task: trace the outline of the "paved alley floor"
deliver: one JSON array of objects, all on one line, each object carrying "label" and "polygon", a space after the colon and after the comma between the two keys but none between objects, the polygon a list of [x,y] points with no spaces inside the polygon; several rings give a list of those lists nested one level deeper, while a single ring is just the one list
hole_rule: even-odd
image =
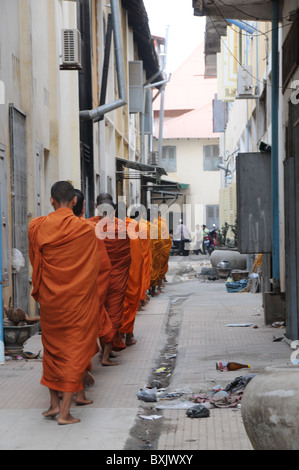
[{"label": "paved alley floor", "polygon": [[[240,408],[211,409],[209,418],[193,419],[187,417],[184,405],[197,394],[209,391],[219,383],[223,388],[236,377],[245,374],[259,374],[266,366],[289,364],[291,351],[286,341],[273,341],[273,336],[278,330],[264,323],[261,294],[241,293],[227,293],[224,281],[210,281],[193,275],[210,262],[205,258],[191,257],[185,258],[175,257],[170,260],[168,278],[163,294],[152,298],[144,310],[136,315],[135,334],[137,343],[118,354],[116,367],[102,367],[98,356],[94,357],[93,366],[94,386],[87,391],[87,397],[93,400],[93,405],[72,408],[72,414],[81,419],[80,423],[69,426],[58,426],[57,421],[44,418],[41,413],[49,407],[49,397],[47,389],[40,385],[43,362],[39,359],[6,361],[0,368],[0,450],[104,450],[114,452],[122,450],[192,451],[201,450],[252,450],[243,425]],[[163,380],[167,391],[180,394],[179,401],[166,399],[153,403],[147,403],[137,398],[138,391],[149,385],[153,379]],[[236,372],[221,372],[216,370],[215,363],[220,360],[247,363],[252,367]],[[25,351],[36,353],[42,349],[40,335],[36,334],[25,343]],[[251,326],[227,326],[246,323]]]}]

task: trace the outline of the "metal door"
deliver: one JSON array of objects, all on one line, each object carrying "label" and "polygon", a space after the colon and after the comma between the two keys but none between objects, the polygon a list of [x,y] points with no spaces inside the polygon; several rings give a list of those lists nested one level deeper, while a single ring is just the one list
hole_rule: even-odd
[{"label": "metal door", "polygon": [[9,286],[9,272],[10,258],[9,254],[8,233],[8,226],[7,203],[7,183],[6,160],[6,150],[5,146],[0,144],[0,183],[1,205],[1,223],[2,247],[2,253],[0,253],[0,256],[2,256],[2,281],[3,287]]},{"label": "metal door", "polygon": [[218,229],[219,225],[219,206],[217,205],[207,205],[206,208],[206,226],[210,229],[214,228],[213,227],[213,224],[215,224]]},{"label": "metal door", "polygon": [[11,103],[9,109],[10,137],[11,165],[11,193],[12,215],[12,248],[15,248],[21,252],[25,261],[25,265],[19,271],[13,270],[13,301],[14,305],[24,309],[27,313],[29,305],[29,285],[28,254],[28,226],[27,203],[27,163],[26,140],[26,116]]}]

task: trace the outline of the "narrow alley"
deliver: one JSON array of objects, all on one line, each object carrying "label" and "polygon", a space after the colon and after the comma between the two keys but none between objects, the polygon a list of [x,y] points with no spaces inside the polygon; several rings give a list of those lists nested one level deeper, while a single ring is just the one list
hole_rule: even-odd
[{"label": "narrow alley", "polygon": [[[195,453],[199,450],[253,450],[243,425],[240,405],[232,408],[210,408],[210,415],[205,418],[192,419],[185,414],[189,403],[195,404],[195,397],[208,392],[219,385],[223,389],[237,377],[249,374],[259,374],[268,366],[289,365],[291,350],[286,341],[274,341],[274,336],[285,332],[264,324],[261,293],[227,293],[224,279],[211,280],[200,274],[203,267],[209,266],[208,256],[192,256],[187,257],[171,257],[168,274],[163,293],[153,298],[137,316],[134,336],[137,343],[118,354],[116,367],[102,367],[98,356],[94,357],[93,370],[95,385],[87,391],[87,397],[94,401],[91,405],[78,407],[74,406],[71,412],[82,421],[74,426],[58,426],[57,421],[44,418],[42,413],[49,405],[48,389],[40,385],[42,363],[41,358],[6,361],[1,367],[0,384],[1,395],[0,416],[0,449],[13,450],[105,450],[107,455],[118,455],[117,451],[125,450],[128,456],[139,450],[167,452],[180,451]],[[250,364],[250,368],[233,372],[216,370],[217,361],[233,361]],[[158,398],[156,402],[148,402],[138,399],[137,393],[150,385],[158,387]],[[25,350],[34,353],[42,352],[40,334],[34,334],[25,345]]]}]

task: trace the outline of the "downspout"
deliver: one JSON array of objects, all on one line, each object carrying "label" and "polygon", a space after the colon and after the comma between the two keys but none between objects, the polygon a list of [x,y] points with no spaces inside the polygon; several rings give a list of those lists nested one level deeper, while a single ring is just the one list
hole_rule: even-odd
[{"label": "downspout", "polygon": [[147,89],[156,87],[160,86],[164,87],[168,82],[170,78],[154,83],[150,83],[161,73],[160,69],[159,71],[144,84],[143,89],[144,87],[143,104],[143,111],[141,115],[141,136],[142,134],[141,142],[142,140],[141,149],[141,160],[144,164],[145,162],[144,141],[144,115],[145,107],[146,93],[145,93]]},{"label": "downspout", "polygon": [[[166,85],[162,85],[161,96],[160,108],[159,121],[159,131],[158,152],[158,161],[160,165],[162,155],[163,133],[164,117],[164,109],[165,93],[165,89]],[[168,26],[166,30],[164,49],[164,54],[162,66],[162,70],[164,71],[166,67],[167,56],[168,38]]]},{"label": "downspout", "polygon": [[[0,230],[0,364],[4,364],[4,341],[3,322],[3,301],[2,286],[3,288],[2,279],[2,223],[1,221]],[[0,192],[0,215],[1,213],[1,190]]]},{"label": "downspout", "polygon": [[81,119],[88,120],[95,122],[99,121],[103,115],[127,104],[125,75],[124,58],[124,53],[122,40],[121,19],[119,4],[119,0],[111,0],[111,7],[112,25],[114,41],[116,63],[118,86],[119,98],[113,102],[101,105],[95,109],[89,110],[84,110],[79,113]]},{"label": "downspout", "polygon": [[279,0],[272,0],[272,9],[273,13],[272,28],[272,41],[271,94],[272,131],[271,168],[272,196],[272,268],[273,290],[274,292],[278,293],[280,289],[279,249],[279,190],[278,167],[278,110],[279,88],[278,36]]}]

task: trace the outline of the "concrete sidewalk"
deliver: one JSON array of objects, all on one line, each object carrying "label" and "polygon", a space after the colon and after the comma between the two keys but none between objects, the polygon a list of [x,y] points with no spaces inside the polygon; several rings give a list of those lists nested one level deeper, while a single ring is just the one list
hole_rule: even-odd
[{"label": "concrete sidewalk", "polygon": [[[191,397],[200,393],[211,391],[213,387],[219,384],[223,389],[237,377],[249,374],[259,374],[268,366],[284,365],[290,363],[290,355],[292,351],[285,341],[273,341],[274,336],[284,335],[285,329],[278,329],[264,325],[264,319],[261,294],[241,293],[227,293],[224,281],[207,281],[189,280],[181,284],[178,278],[174,283],[167,288],[167,294],[172,298],[173,312],[180,324],[176,365],[170,380],[169,391],[188,390]],[[160,450],[178,449],[183,450],[248,450],[252,449],[242,421],[240,405],[236,408],[211,408],[209,418],[191,419],[186,416],[185,410],[163,409],[163,426],[158,446]],[[241,369],[235,372],[223,372],[216,370],[215,364],[219,361],[232,361],[250,365],[250,369]],[[186,296],[178,308],[174,303],[179,291],[179,296]],[[247,324],[251,326],[226,326]]]},{"label": "concrete sidewalk", "polygon": [[[102,368],[97,355],[93,362],[94,368],[93,373],[96,383],[86,394],[94,401],[92,405],[72,408],[72,414],[81,419],[80,423],[70,426],[58,426],[56,421],[43,418],[41,413],[49,407],[49,398],[47,389],[39,384],[43,366],[41,360],[6,361],[0,368],[0,449],[73,450],[132,450],[143,449],[167,451],[176,450],[203,450],[216,449],[236,450],[251,449],[242,421],[240,408],[211,409],[209,418],[191,419],[186,416],[186,410],[172,407],[171,400],[164,400],[171,408],[160,410],[161,400],[155,403],[146,403],[137,399],[137,392],[155,378],[161,377],[154,370],[165,365],[165,352],[169,344],[175,353],[174,366],[168,376],[168,391],[182,391],[182,400],[187,400],[196,394],[207,391],[219,383],[223,388],[236,377],[248,373],[259,374],[266,366],[289,364],[291,351],[286,341],[273,342],[273,335],[279,332],[272,327],[264,325],[261,294],[239,293],[227,293],[224,282],[176,276],[178,269],[187,264],[193,265],[196,272],[205,261],[191,256],[185,259],[176,257],[170,260],[169,281],[161,295],[152,299],[143,312],[139,312],[136,319],[135,334],[137,344],[119,353],[117,359],[119,366]],[[252,368],[231,372],[216,371],[215,361],[228,360],[250,364]],[[42,349],[40,335],[35,335],[25,344],[25,350],[35,353]],[[162,417],[154,421],[144,420],[140,415],[158,415]],[[228,327],[227,324],[251,323],[248,327]]]}]

